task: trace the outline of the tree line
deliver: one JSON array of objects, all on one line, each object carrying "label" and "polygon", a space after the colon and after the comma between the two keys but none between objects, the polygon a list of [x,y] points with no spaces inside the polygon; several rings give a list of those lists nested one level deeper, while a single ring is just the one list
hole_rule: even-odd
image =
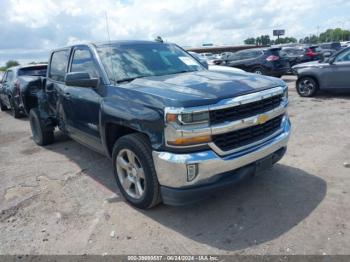
[{"label": "tree line", "polygon": [[18,66],[19,65],[18,61],[12,60],[10,60],[6,62],[5,66],[1,67],[0,66],[0,71],[5,71],[9,68],[14,66]]},{"label": "tree line", "polygon": [[244,40],[244,44],[255,45],[272,45],[277,44],[294,43],[298,42],[304,44],[316,44],[324,42],[350,41],[350,31],[339,28],[334,29],[328,29],[324,32],[318,35],[313,34],[309,36],[302,38],[298,40],[293,37],[281,37],[274,40],[270,39],[270,35],[262,35],[256,38],[252,37],[248,38]]},{"label": "tree line", "polygon": [[[1,67],[0,66],[0,71],[6,71],[8,68],[20,65],[20,63],[18,61],[14,60],[10,60],[6,62],[5,66]],[[34,62],[30,62],[29,64],[34,64],[32,65],[39,64],[44,64],[48,62],[38,62],[32,61]]]}]

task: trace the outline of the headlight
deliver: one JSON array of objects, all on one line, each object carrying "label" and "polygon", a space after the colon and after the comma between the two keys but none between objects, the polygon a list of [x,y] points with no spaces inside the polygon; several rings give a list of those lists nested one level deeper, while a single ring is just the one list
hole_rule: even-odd
[{"label": "headlight", "polygon": [[167,113],[166,115],[166,119],[167,123],[176,122],[180,123],[178,124],[189,125],[197,124],[208,123],[209,121],[209,112],[207,111],[203,111],[205,112],[191,113],[179,113],[181,114]]},{"label": "headlight", "polygon": [[209,111],[205,108],[199,111],[195,109],[192,113],[190,109],[181,109],[167,108],[165,111],[165,136],[166,144],[169,146],[179,147],[180,146],[190,146],[199,145],[207,143],[211,141],[211,134],[209,126]]}]

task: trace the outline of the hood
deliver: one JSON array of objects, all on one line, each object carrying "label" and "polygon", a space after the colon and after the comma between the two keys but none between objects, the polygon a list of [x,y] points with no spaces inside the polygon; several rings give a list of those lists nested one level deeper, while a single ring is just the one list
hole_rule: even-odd
[{"label": "hood", "polygon": [[298,64],[292,67],[294,69],[298,69],[312,67],[321,67],[326,65],[329,63],[318,61],[312,61],[310,62],[309,62]]},{"label": "hood", "polygon": [[200,71],[160,76],[149,77],[136,79],[129,83],[120,85],[128,89],[153,96],[158,99],[167,100],[168,106],[192,106],[205,105],[215,103],[222,99],[229,98],[270,88],[280,85],[285,85],[284,81],[277,78],[270,77],[247,73],[221,72],[204,71]]}]

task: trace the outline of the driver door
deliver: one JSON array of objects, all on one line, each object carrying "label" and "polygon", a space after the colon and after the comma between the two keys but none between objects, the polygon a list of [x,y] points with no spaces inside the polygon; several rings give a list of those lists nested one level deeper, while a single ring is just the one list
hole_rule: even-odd
[{"label": "driver door", "polygon": [[[71,123],[70,130],[70,135],[74,138],[98,151],[102,150],[102,146],[100,138],[99,120],[99,116],[101,100],[101,93],[102,85],[96,88],[89,87],[69,86],[65,86],[66,101],[65,101],[68,108],[72,110],[73,114],[69,114],[69,122]],[[78,46],[74,48],[71,58],[69,72],[88,72],[91,78],[99,78],[98,68],[88,47],[82,46]]]}]

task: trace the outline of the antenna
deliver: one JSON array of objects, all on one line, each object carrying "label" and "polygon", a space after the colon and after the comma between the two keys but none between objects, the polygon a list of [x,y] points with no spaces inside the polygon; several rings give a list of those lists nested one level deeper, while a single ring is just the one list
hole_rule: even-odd
[{"label": "antenna", "polygon": [[111,43],[110,34],[109,29],[109,25],[107,11],[105,11],[106,26],[107,34],[108,38],[108,42]]}]

